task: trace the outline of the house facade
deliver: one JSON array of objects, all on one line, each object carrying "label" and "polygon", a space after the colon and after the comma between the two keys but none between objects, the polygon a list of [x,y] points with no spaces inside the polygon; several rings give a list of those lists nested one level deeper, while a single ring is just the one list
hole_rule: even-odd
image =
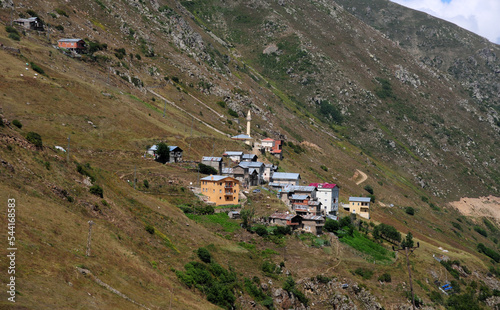
[{"label": "house facade", "polygon": [[303,230],[307,232],[309,232],[316,235],[322,234],[322,232],[325,221],[324,217],[320,216],[312,215],[305,215],[307,216],[302,216],[302,220]]},{"label": "house facade", "polygon": [[85,45],[85,41],[81,39],[68,39],[65,38],[58,40],[58,47],[61,48],[77,51],[80,51],[85,49],[86,47]]},{"label": "house facade", "polygon": [[298,173],[297,173],[296,173],[274,172],[271,177],[271,181],[268,186],[275,188],[276,189],[283,189],[285,186],[290,185],[299,185],[300,178],[300,174]]},{"label": "house facade", "polygon": [[234,162],[238,162],[238,163],[242,160],[243,152],[239,151],[226,151],[223,155],[223,157],[227,157],[228,158],[232,161]]},{"label": "house facade", "polygon": [[302,217],[299,215],[284,213],[275,213],[270,216],[269,217],[269,223],[270,225],[279,226],[290,226],[292,230],[294,230],[302,228]]},{"label": "house facade", "polygon": [[274,145],[274,139],[268,138],[261,140],[261,146],[266,152],[270,152],[273,149]]},{"label": "house facade", "polygon": [[350,197],[349,200],[348,211],[353,214],[356,214],[364,218],[369,219],[370,219],[370,197]]},{"label": "house facade", "polygon": [[222,157],[211,157],[206,156],[202,157],[202,164],[213,167],[213,168],[217,169],[219,174],[222,174],[223,168],[223,164]]},{"label": "house facade", "polygon": [[[169,163],[174,163],[181,162],[182,160],[183,151],[180,147],[176,146],[168,146],[169,148]],[[146,152],[148,154],[152,156],[156,159],[157,155],[158,145],[153,145],[153,146],[149,148]]]},{"label": "house facade", "polygon": [[241,160],[245,162],[256,162],[258,158],[258,156],[253,154],[243,154]]},{"label": "house facade", "polygon": [[312,183],[308,186],[314,186],[317,190],[316,196],[322,204],[324,214],[329,214],[337,216],[338,212],[339,187],[335,184],[325,183]]},{"label": "house facade", "polygon": [[216,175],[210,175],[200,180],[201,184],[201,194],[202,194],[208,197],[209,201],[217,206],[224,205],[229,205],[238,204],[239,194],[240,189],[239,186],[239,181],[234,178],[226,176]]},{"label": "house facade", "polygon": [[279,191],[278,195],[281,200],[288,206],[291,206],[292,203],[291,198],[294,195],[308,195],[311,199],[315,199],[317,190],[314,186],[304,186],[286,185]]},{"label": "house facade", "polygon": [[39,31],[43,31],[44,29],[43,22],[37,17],[31,17],[29,18],[22,18],[14,20],[13,23],[14,23],[26,29]]},{"label": "house facade", "polygon": [[265,164],[264,168],[263,177],[264,182],[270,182],[272,173],[274,173],[278,168],[278,167],[271,164]]}]

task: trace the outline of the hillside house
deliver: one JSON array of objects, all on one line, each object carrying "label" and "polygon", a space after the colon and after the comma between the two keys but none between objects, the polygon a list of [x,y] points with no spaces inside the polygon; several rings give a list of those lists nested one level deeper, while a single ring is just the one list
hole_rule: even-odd
[{"label": "hillside house", "polygon": [[291,198],[294,195],[307,195],[312,198],[310,199],[315,199],[317,190],[314,186],[304,186],[286,185],[279,191],[278,196],[287,206],[291,206],[292,203]]},{"label": "hillside house", "polygon": [[303,230],[307,232],[309,232],[316,235],[322,234],[322,232],[325,221],[324,217],[315,215],[305,215],[307,216],[302,216],[302,222]]},{"label": "hillside house", "polygon": [[251,154],[243,154],[242,157],[241,161],[246,162],[256,162],[258,158],[257,155]]},{"label": "hillside house", "polygon": [[300,174],[298,173],[297,173],[296,173],[274,172],[271,177],[271,181],[269,184],[269,186],[275,189],[283,189],[285,186],[290,185],[299,185],[300,178]]},{"label": "hillside house", "polygon": [[[176,146],[168,146],[169,148],[169,163],[174,163],[181,162],[182,160],[183,151],[180,147]],[[148,154],[152,156],[153,156],[156,160],[157,156],[158,145],[153,145],[153,146],[149,148],[146,152]]]},{"label": "hillside house", "polygon": [[201,194],[202,194],[208,197],[209,201],[217,206],[224,205],[229,205],[238,204],[239,192],[239,181],[231,177],[218,175],[211,175],[201,179]]},{"label": "hillside house", "polygon": [[81,39],[70,39],[65,38],[58,40],[58,47],[70,50],[77,52],[81,52],[81,51],[85,50],[86,46],[85,41]]},{"label": "hillside house", "polygon": [[281,160],[282,160],[283,156],[283,152],[282,148],[283,144],[283,140],[274,140],[274,145],[270,152],[271,154]]},{"label": "hillside house", "polygon": [[13,23],[24,28],[29,30],[44,31],[44,26],[42,21],[37,17],[32,17],[28,18],[22,18],[14,20]]},{"label": "hillside house", "polygon": [[271,176],[276,170],[277,172],[278,167],[271,164],[265,164],[264,168],[263,177],[264,182],[270,182]]},{"label": "hillside house", "polygon": [[349,204],[347,208],[343,207],[352,214],[356,214],[364,218],[369,219],[370,219],[370,215],[369,211],[370,207],[370,197],[349,197]]},{"label": "hillside house", "polygon": [[317,190],[316,198],[322,203],[323,213],[337,216],[338,214],[339,187],[335,184],[325,183],[312,183],[308,186],[314,186]]},{"label": "hillside house", "polygon": [[237,166],[233,168],[234,177],[239,180],[246,186],[255,186],[259,185],[263,183],[263,175],[265,164],[261,162],[240,162]]},{"label": "hillside house", "polygon": [[309,215],[322,216],[321,206],[321,202],[317,201],[316,199],[312,199],[309,195],[292,195],[291,200],[292,210],[296,212],[296,214],[303,216]]},{"label": "hillside house", "polygon": [[217,169],[219,174],[222,174],[223,168],[223,162],[222,157],[211,157],[206,156],[202,157],[202,164],[213,167],[213,168]]},{"label": "hillside house", "polygon": [[269,217],[269,221],[270,225],[279,226],[290,226],[292,230],[294,230],[302,228],[302,217],[298,215],[285,213],[275,213],[270,216]]},{"label": "hillside house", "polygon": [[223,157],[227,157],[228,158],[232,161],[234,162],[238,162],[238,163],[242,160],[243,152],[239,151],[226,151],[223,155]]},{"label": "hillside house", "polygon": [[275,140],[270,138],[266,138],[266,139],[261,140],[261,144],[262,150],[263,148],[266,152],[270,152],[273,149]]}]

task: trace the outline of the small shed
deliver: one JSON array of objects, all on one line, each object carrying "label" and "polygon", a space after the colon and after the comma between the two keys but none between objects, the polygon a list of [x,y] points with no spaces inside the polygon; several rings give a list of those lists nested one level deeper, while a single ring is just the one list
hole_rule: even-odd
[{"label": "small shed", "polygon": [[240,217],[240,212],[238,211],[229,211],[228,214],[229,218],[232,219],[239,219]]},{"label": "small shed", "polygon": [[70,39],[65,38],[58,40],[58,47],[60,48],[69,49],[67,50],[81,51],[85,49],[86,48],[85,41],[81,39]]},{"label": "small shed", "polygon": [[37,17],[32,17],[28,18],[23,18],[17,19],[13,21],[15,24],[20,26],[26,29],[39,31],[43,31],[44,29],[43,22]]}]

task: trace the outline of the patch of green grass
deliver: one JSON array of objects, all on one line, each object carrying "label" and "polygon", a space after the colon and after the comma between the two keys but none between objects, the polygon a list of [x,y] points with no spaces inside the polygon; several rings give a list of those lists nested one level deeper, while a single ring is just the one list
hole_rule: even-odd
[{"label": "patch of green grass", "polygon": [[394,256],[393,252],[388,250],[384,247],[382,245],[378,244],[373,241],[362,235],[358,231],[354,231],[352,236],[346,234],[340,238],[340,241],[369,256],[368,260],[374,261],[372,260],[378,261],[387,262],[391,261]]},{"label": "patch of green grass", "polygon": [[187,217],[199,223],[206,225],[212,225],[219,226],[226,232],[234,232],[239,229],[240,229],[240,225],[238,221],[233,220],[229,219],[228,215],[224,212],[220,213],[207,215],[186,214]]}]

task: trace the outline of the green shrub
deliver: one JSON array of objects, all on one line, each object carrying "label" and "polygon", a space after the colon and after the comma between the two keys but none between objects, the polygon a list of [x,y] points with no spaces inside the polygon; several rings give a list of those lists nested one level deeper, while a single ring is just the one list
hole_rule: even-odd
[{"label": "green shrub", "polygon": [[489,248],[484,245],[485,244],[479,243],[477,246],[478,251],[486,255],[492,259],[497,263],[499,263],[500,261],[500,254],[492,249]]},{"label": "green shrub", "polygon": [[144,187],[147,189],[149,189],[149,183],[147,179],[144,179],[143,182]]},{"label": "green shrub", "polygon": [[483,218],[483,221],[486,227],[492,232],[497,232],[498,230],[496,226],[486,218]]},{"label": "green shrub", "polygon": [[294,279],[290,276],[288,276],[283,286],[283,289],[289,292],[294,294],[299,300],[299,301],[307,307],[309,302],[308,298],[300,291],[296,288]]},{"label": "green shrub", "polygon": [[20,41],[21,38],[19,34],[17,33],[9,33],[8,36],[11,39],[16,41]]},{"label": "green shrub", "polygon": [[103,198],[103,190],[99,185],[95,184],[96,185],[91,186],[89,190],[90,193],[92,194],[100,197]]},{"label": "green shrub", "polygon": [[268,233],[267,228],[263,225],[256,225],[254,228],[254,230],[259,236],[264,237],[268,235]]},{"label": "green shrub", "polygon": [[373,188],[369,185],[365,185],[364,188],[364,190],[368,192],[368,193],[373,195],[374,193],[374,192]]},{"label": "green shrub", "polygon": [[56,13],[58,13],[58,14],[63,16],[68,17],[68,14],[63,10],[59,8],[55,9]]},{"label": "green shrub", "polygon": [[392,87],[389,80],[382,78],[378,78],[377,76],[376,80],[381,84],[375,88],[375,93],[380,99],[392,98],[395,98],[395,95],[393,94]]},{"label": "green shrub", "polygon": [[415,214],[415,209],[412,207],[406,207],[405,210],[406,213],[412,216]]},{"label": "green shrub", "polygon": [[197,250],[197,254],[200,259],[201,260],[206,263],[210,263],[212,261],[212,257],[210,253],[206,248],[201,247]]},{"label": "green shrub", "polygon": [[324,225],[324,229],[329,232],[336,232],[340,227],[339,228],[339,223],[338,221],[327,218]]},{"label": "green shrub", "polygon": [[282,236],[286,235],[290,235],[292,232],[291,227],[289,226],[278,226],[274,229],[273,234],[275,235]]},{"label": "green shrub", "polygon": [[145,226],[145,230],[150,234],[153,235],[155,233],[155,229],[154,226],[148,224],[148,225]]},{"label": "green shrub", "polygon": [[4,127],[5,125],[2,117],[0,115],[0,127]]},{"label": "green shrub", "polygon": [[321,275],[317,275],[316,278],[316,280],[320,283],[326,284],[327,283],[331,281],[331,278],[326,276]]},{"label": "green shrub", "polygon": [[19,35],[18,31],[13,27],[11,26],[5,26],[5,29],[7,33],[14,33]]},{"label": "green shrub", "polygon": [[372,233],[374,238],[376,239],[380,239],[380,238],[388,240],[392,242],[398,242],[398,244],[401,240],[401,234],[397,229],[392,226],[387,224],[382,223],[376,226],[375,226]]},{"label": "green shrub", "polygon": [[385,282],[390,282],[392,281],[391,276],[389,273],[385,273],[383,274],[378,277],[378,281]]},{"label": "green shrub", "polygon": [[487,231],[481,227],[477,226],[474,226],[474,230],[480,234],[485,237],[489,236],[488,235]]},{"label": "green shrub", "polygon": [[217,103],[220,107],[225,108],[226,108],[226,103],[223,101],[217,101]]},{"label": "green shrub", "polygon": [[463,229],[459,223],[453,222],[452,221],[452,225],[457,229],[461,231],[463,231]]},{"label": "green shrub", "polygon": [[230,108],[228,110],[229,115],[237,118],[239,117],[238,113]]},{"label": "green shrub", "polygon": [[211,166],[206,165],[202,163],[200,163],[198,164],[199,170],[199,172],[203,174],[213,175],[217,175],[218,174],[218,170]]},{"label": "green shrub", "polygon": [[367,280],[372,278],[371,277],[373,276],[373,271],[369,269],[365,268],[358,267],[355,271],[354,270],[355,274],[360,275],[363,279]]},{"label": "green shrub", "polygon": [[56,29],[60,31],[64,31],[64,26],[60,25],[58,25],[54,27],[56,28]]},{"label": "green shrub", "polygon": [[326,165],[321,165],[321,167],[320,168],[326,172],[328,171],[328,167],[324,166]]},{"label": "green shrub", "polygon": [[22,124],[19,120],[15,119],[12,121],[12,124],[20,129],[22,128]]},{"label": "green shrub", "polygon": [[42,138],[41,137],[38,133],[32,132],[28,132],[26,136],[26,140],[34,145],[38,148],[42,148],[43,146]]},{"label": "green shrub", "polygon": [[34,63],[32,61],[30,64],[33,70],[38,73],[43,75],[44,74],[45,74],[44,70],[40,67]]}]

